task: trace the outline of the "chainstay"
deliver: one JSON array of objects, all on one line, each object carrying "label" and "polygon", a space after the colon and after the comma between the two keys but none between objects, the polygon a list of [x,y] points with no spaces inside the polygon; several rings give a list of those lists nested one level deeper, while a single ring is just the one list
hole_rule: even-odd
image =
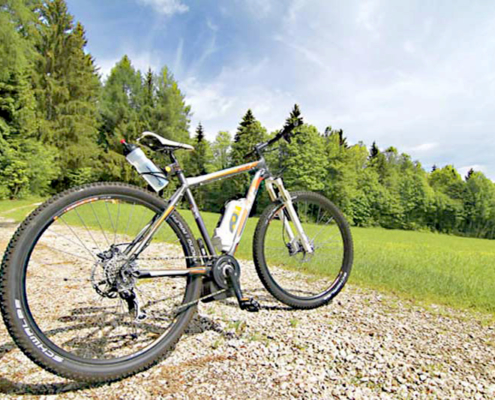
[{"label": "chainstay", "polygon": [[173,260],[192,259],[196,259],[199,257],[195,256],[177,256],[173,257],[140,257],[136,260],[153,261],[166,261]]},{"label": "chainstay", "polygon": [[201,297],[196,300],[183,304],[177,307],[173,310],[172,309],[171,315],[174,316],[178,315],[181,312],[187,309],[192,306],[196,305],[201,301],[209,298],[214,296],[228,291],[230,289],[223,289],[205,296]]},{"label": "chainstay", "polygon": [[203,258],[209,259],[213,259],[213,257],[211,256],[206,256],[201,257],[195,256],[176,256],[174,257],[168,256],[166,257],[140,257],[136,260],[138,261],[142,260],[143,261],[168,261],[173,260],[194,259]]}]

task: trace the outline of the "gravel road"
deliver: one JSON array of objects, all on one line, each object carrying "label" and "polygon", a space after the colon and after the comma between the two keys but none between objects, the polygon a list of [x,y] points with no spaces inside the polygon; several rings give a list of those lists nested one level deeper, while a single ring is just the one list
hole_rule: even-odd
[{"label": "gravel road", "polygon": [[[50,396],[57,394],[62,398],[82,398],[133,399],[144,398],[197,399],[338,398],[366,399],[371,398],[450,398],[495,398],[495,325],[483,316],[434,306],[425,308],[386,294],[353,286],[351,282],[331,305],[312,311],[294,311],[273,300],[258,281],[252,261],[243,261],[242,287],[264,305],[262,311],[255,313],[242,312],[231,299],[202,305],[189,330],[169,356],[154,368],[131,378],[108,385],[89,386],[65,380],[45,372],[30,361],[15,347],[4,326],[0,324],[0,397]],[[0,246],[3,251],[16,226],[5,220],[0,223]]]}]

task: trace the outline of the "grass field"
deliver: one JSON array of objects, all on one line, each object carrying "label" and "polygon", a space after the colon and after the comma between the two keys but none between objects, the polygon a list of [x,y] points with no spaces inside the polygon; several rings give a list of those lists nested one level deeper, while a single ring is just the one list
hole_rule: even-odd
[{"label": "grass field", "polygon": [[[355,260],[350,282],[363,286],[393,292],[412,300],[421,302],[442,304],[450,306],[495,314],[495,241],[457,237],[430,233],[388,230],[375,228],[352,228],[355,247]],[[39,202],[39,199],[18,201],[0,201],[0,217],[9,218],[20,221],[34,208],[33,203]],[[257,219],[252,217],[248,222],[244,235],[236,255],[239,259],[252,259],[252,239]],[[211,233],[220,215],[211,213],[202,214]],[[190,211],[180,211],[196,234],[198,233]],[[78,224],[77,219],[70,222]]]}]

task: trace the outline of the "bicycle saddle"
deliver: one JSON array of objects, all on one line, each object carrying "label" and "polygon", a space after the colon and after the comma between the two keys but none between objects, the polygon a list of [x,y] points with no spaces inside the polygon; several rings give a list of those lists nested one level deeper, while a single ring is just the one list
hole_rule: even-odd
[{"label": "bicycle saddle", "polygon": [[181,149],[186,150],[194,150],[194,147],[190,145],[172,141],[162,137],[152,132],[143,132],[141,136],[137,141],[148,147],[154,151],[172,151]]}]

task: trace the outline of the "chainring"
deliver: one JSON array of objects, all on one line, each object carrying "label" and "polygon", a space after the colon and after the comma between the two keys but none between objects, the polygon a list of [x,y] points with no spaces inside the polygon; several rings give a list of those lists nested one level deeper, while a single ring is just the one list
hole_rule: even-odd
[{"label": "chainring", "polygon": [[229,255],[221,255],[215,262],[213,266],[212,271],[213,280],[217,286],[223,289],[226,289],[230,287],[225,273],[225,269],[229,266],[233,268],[235,276],[239,279],[241,274],[241,269],[239,264],[235,258]]}]

